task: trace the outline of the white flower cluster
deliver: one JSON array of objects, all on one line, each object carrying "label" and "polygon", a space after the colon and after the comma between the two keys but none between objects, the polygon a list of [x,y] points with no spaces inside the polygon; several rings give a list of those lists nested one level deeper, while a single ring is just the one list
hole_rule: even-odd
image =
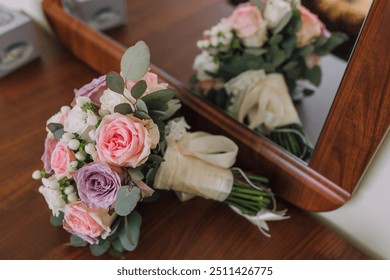
[{"label": "white flower cluster", "polygon": [[198,48],[202,49],[213,48],[225,48],[229,46],[232,40],[233,36],[233,29],[231,25],[224,19],[222,19],[219,23],[208,30],[205,30],[203,34],[204,35],[204,39],[197,42],[197,44]]}]

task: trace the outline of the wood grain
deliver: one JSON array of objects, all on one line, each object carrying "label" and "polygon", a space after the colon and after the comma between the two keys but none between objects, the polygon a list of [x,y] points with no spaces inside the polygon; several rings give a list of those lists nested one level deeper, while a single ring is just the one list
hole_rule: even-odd
[{"label": "wood grain", "polygon": [[[290,156],[273,143],[259,136],[236,121],[228,117],[224,113],[194,94],[190,93],[184,85],[173,77],[154,66],[153,71],[159,74],[162,80],[167,82],[177,91],[177,96],[184,105],[183,112],[192,119],[191,125],[194,130],[205,130],[213,133],[226,135],[236,142],[240,149],[237,164],[244,169],[267,174],[271,180],[274,191],[282,197],[297,206],[312,211],[327,211],[339,207],[349,200],[351,194],[346,191],[303,163]],[[44,0],[43,8],[54,31],[63,45],[69,48],[74,55],[100,73],[107,73],[113,69],[117,70],[120,60],[125,48],[104,35],[93,30],[76,19],[65,13],[60,6],[58,0]],[[155,53],[156,57],[162,57],[162,54]],[[174,53],[180,53],[180,49]],[[172,37],[176,36],[173,32]]]},{"label": "wood grain", "polygon": [[[38,192],[39,182],[32,180],[31,173],[42,166],[40,159],[46,134],[45,129],[46,120],[62,106],[71,102],[74,88],[79,88],[99,74],[78,60],[50,36],[36,28],[41,58],[0,80],[0,123],[2,140],[0,144],[0,176],[2,184],[0,188],[0,259],[112,259],[108,254],[97,258],[93,257],[87,248],[75,248],[68,245],[69,235],[61,228],[52,227],[49,222],[50,212],[43,197]],[[281,200],[279,208],[288,208],[291,218],[285,221],[270,223],[272,238],[266,238],[251,224],[234,213],[223,204],[199,198],[181,204],[172,192],[163,192],[159,200],[151,204],[142,204],[138,209],[143,218],[140,242],[136,251],[125,255],[124,259],[367,259],[367,257],[318,221],[297,208]]]},{"label": "wood grain", "polygon": [[348,66],[344,77],[318,142],[318,147],[314,152],[310,166],[317,171],[349,192],[353,192],[356,186],[389,129],[390,123],[390,62],[388,54],[388,46],[390,42],[390,33],[388,28],[390,19],[390,1],[380,0],[375,0],[373,4],[357,45]]}]

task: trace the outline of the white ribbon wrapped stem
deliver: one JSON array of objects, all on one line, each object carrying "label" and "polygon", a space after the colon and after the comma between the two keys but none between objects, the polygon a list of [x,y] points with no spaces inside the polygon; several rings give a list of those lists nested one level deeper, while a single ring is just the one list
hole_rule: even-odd
[{"label": "white ribbon wrapped stem", "polygon": [[161,165],[156,175],[155,182],[155,187],[161,189],[172,190],[185,193],[178,196],[183,200],[192,198],[185,194],[189,194],[219,201],[223,201],[230,195],[234,181],[233,174],[229,168],[234,164],[238,149],[237,145],[229,139],[223,136],[214,136],[204,132],[186,133],[180,140],[168,140],[168,146],[164,156],[165,161]]},{"label": "white ribbon wrapped stem", "polygon": [[300,124],[300,120],[289,94],[284,78],[281,74],[272,74],[266,75],[263,70],[249,70],[228,81],[225,85],[226,90],[232,97],[233,105],[228,108],[228,111],[242,123],[247,118],[249,128],[254,129],[262,124],[271,130],[277,127],[295,123]]}]

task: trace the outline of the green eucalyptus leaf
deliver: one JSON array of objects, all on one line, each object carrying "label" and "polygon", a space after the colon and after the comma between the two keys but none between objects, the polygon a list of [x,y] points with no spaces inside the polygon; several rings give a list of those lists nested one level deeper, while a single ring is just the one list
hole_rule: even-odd
[{"label": "green eucalyptus leaf", "polygon": [[75,247],[84,247],[88,245],[88,242],[79,237],[75,235],[71,235],[70,240],[70,245],[74,246]]},{"label": "green eucalyptus leaf", "polygon": [[139,41],[133,46],[127,49],[122,58],[120,63],[121,71],[124,76],[127,80],[137,80],[142,78],[147,72],[150,66],[150,51],[148,47],[144,41]]},{"label": "green eucalyptus leaf", "polygon": [[273,45],[277,45],[283,41],[283,35],[279,34],[275,34],[274,37],[273,35],[269,41],[270,44]]},{"label": "green eucalyptus leaf", "polygon": [[305,57],[312,53],[315,49],[316,48],[312,45],[308,45],[303,47],[298,50],[298,54],[303,57]]},{"label": "green eucalyptus leaf", "polygon": [[142,99],[138,99],[137,102],[136,107],[137,105],[137,110],[140,111],[144,111],[142,112],[148,113],[148,108],[146,104]]},{"label": "green eucalyptus leaf", "polygon": [[134,114],[135,117],[140,119],[143,120],[151,119],[151,117],[146,113],[142,111],[136,111]]},{"label": "green eucalyptus leaf", "polygon": [[59,214],[59,216],[55,216],[51,215],[50,217],[50,221],[51,225],[55,226],[56,227],[62,226],[63,224],[64,213],[60,211]]},{"label": "green eucalyptus leaf", "polygon": [[314,94],[315,92],[315,90],[311,89],[307,89],[307,88],[303,90],[303,94],[306,96],[310,96]]},{"label": "green eucalyptus leaf", "polygon": [[162,90],[156,91],[149,94],[141,98],[147,105],[149,109],[149,104],[158,103],[166,103],[174,97],[175,93],[176,92],[170,89],[164,89]]},{"label": "green eucalyptus leaf", "polygon": [[286,64],[284,65],[282,69],[285,71],[290,71],[294,69],[298,66],[299,66],[300,62],[295,60],[296,61],[290,61]]},{"label": "green eucalyptus leaf", "polygon": [[107,252],[109,250],[110,246],[110,242],[106,239],[107,240],[100,240],[98,244],[96,244],[90,245],[90,250],[92,255],[96,256],[100,256]]},{"label": "green eucalyptus leaf", "polygon": [[117,73],[112,71],[113,72],[109,72],[106,76],[106,83],[108,88],[113,91],[120,94],[123,94],[124,90],[124,81],[121,75]]},{"label": "green eucalyptus leaf", "polygon": [[292,52],[294,49],[295,51],[297,39],[296,35],[290,35],[290,36],[285,38],[282,43],[281,46],[285,51]]},{"label": "green eucalyptus leaf", "polygon": [[322,74],[321,69],[318,65],[312,68],[307,70],[306,73],[306,78],[313,84],[317,86],[319,86],[321,82],[321,78]]},{"label": "green eucalyptus leaf", "polygon": [[321,36],[317,38],[315,42],[312,44],[317,48],[323,45],[327,42],[327,38],[323,35],[321,35]]},{"label": "green eucalyptus leaf", "polygon": [[[122,252],[117,250],[113,248],[110,248],[109,253],[112,256],[116,258],[119,258],[123,256],[123,250]],[[119,243],[121,242],[119,241],[118,241]]]},{"label": "green eucalyptus leaf", "polygon": [[161,163],[165,161],[164,158],[161,157],[161,156],[153,154],[151,154],[150,156],[149,154],[148,160],[159,163]]},{"label": "green eucalyptus leaf", "polygon": [[119,234],[119,238],[122,245],[127,251],[132,251],[137,247],[139,239],[140,233],[140,229],[142,221],[142,217],[141,216],[138,212],[134,211],[131,214],[123,218],[125,219],[124,226],[121,230]]},{"label": "green eucalyptus leaf", "polygon": [[[122,254],[125,250],[121,242],[120,243],[119,235],[118,238],[112,241],[111,243],[112,247],[115,251],[120,253],[121,256]],[[124,221],[122,227],[123,228],[124,226]],[[123,230],[118,231],[120,232]]]},{"label": "green eucalyptus leaf", "polygon": [[162,119],[166,116],[166,112],[158,110],[153,110],[149,112],[150,117],[154,120],[161,119]]},{"label": "green eucalyptus leaf", "polygon": [[257,6],[260,10],[264,10],[265,8],[265,4],[263,0],[250,0],[250,2],[251,2]]},{"label": "green eucalyptus leaf", "polygon": [[57,130],[63,129],[64,126],[62,124],[58,123],[49,123],[47,126],[47,127],[49,130],[50,131],[54,134]]},{"label": "green eucalyptus leaf", "polygon": [[245,53],[256,56],[260,56],[268,52],[268,50],[263,48],[246,48],[244,51]]},{"label": "green eucalyptus leaf", "polygon": [[139,99],[145,92],[147,88],[147,85],[145,81],[144,80],[140,80],[133,86],[131,90],[131,94],[135,99]]},{"label": "green eucalyptus leaf", "polygon": [[133,111],[133,110],[130,104],[126,103],[122,103],[117,105],[116,105],[114,109],[114,112],[119,113],[123,115],[131,114]]},{"label": "green eucalyptus leaf", "polygon": [[139,188],[135,187],[131,187],[126,185],[127,186],[122,186],[118,191],[115,203],[114,204],[114,208],[116,213],[120,216],[125,216],[129,215],[136,206],[141,197]]},{"label": "green eucalyptus leaf", "polygon": [[144,175],[139,169],[135,168],[128,168],[127,171],[128,169],[128,174],[130,175],[132,180],[135,181],[140,181],[144,179]]},{"label": "green eucalyptus leaf", "polygon": [[293,16],[293,12],[292,10],[288,12],[283,16],[283,17],[279,23],[276,27],[273,32],[275,34],[277,34],[283,30],[288,24]]},{"label": "green eucalyptus leaf", "polygon": [[57,140],[61,140],[62,137],[65,132],[64,129],[59,129],[55,131],[54,134],[54,135]]},{"label": "green eucalyptus leaf", "polygon": [[292,17],[290,21],[285,29],[286,32],[291,35],[295,35],[301,27],[302,23],[300,12],[298,9],[294,8],[289,12],[292,12]]},{"label": "green eucalyptus leaf", "polygon": [[278,50],[273,53],[272,62],[272,64],[275,68],[282,64],[286,59],[287,57],[284,51],[280,50]]},{"label": "green eucalyptus leaf", "polygon": [[192,84],[195,84],[199,82],[199,81],[196,74],[192,74],[189,78],[189,82]]},{"label": "green eucalyptus leaf", "polygon": [[182,106],[180,100],[176,99],[171,99],[171,100],[167,102],[168,108],[165,112],[166,113],[164,117],[163,116],[163,120],[166,120],[172,117],[181,107]]}]

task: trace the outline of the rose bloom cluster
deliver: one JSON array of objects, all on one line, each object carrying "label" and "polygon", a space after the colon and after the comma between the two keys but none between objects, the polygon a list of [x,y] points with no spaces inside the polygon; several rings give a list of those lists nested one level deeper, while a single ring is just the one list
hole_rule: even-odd
[{"label": "rose bloom cluster", "polygon": [[[197,72],[197,77],[198,81],[205,81],[213,79],[207,72],[215,73],[219,69],[219,64],[214,54],[219,51],[225,51],[234,45],[234,40],[238,40],[245,48],[260,48],[264,46],[268,40],[269,31],[276,29],[283,19],[285,15],[291,11],[295,7],[299,10],[302,23],[296,34],[297,38],[296,47],[299,48],[312,43],[322,35],[326,37],[330,36],[329,32],[317,16],[304,7],[300,5],[300,1],[292,0],[263,0],[265,7],[262,12],[254,3],[246,3],[238,5],[231,16],[227,18],[223,18],[219,23],[208,30],[204,31],[203,39],[197,42],[198,47],[202,52],[195,58],[193,67]],[[311,68],[318,64],[319,58],[315,55],[311,54],[306,58],[308,67]]]},{"label": "rose bloom cluster", "polygon": [[[39,191],[44,197],[54,217],[64,214],[63,227],[69,232],[78,236],[91,244],[96,244],[100,237],[104,239],[111,232],[110,227],[117,216],[110,210],[115,201],[119,188],[129,181],[129,175],[121,167],[129,167],[136,168],[146,161],[152,150],[156,148],[160,137],[157,125],[151,120],[142,120],[137,118],[132,114],[124,115],[114,112],[114,108],[119,104],[127,103],[134,109],[137,103],[130,92],[137,81],[125,81],[124,94],[119,94],[109,89],[106,84],[106,75],[101,77],[75,91],[75,98],[70,106],[63,106],[60,111],[48,120],[47,124],[59,124],[63,129],[61,137],[56,137],[48,128],[42,160],[44,167],[42,171],[34,171],[33,178],[42,181]],[[143,78],[147,86],[145,94],[168,88],[166,84],[159,83],[157,75],[148,71]]]}]

